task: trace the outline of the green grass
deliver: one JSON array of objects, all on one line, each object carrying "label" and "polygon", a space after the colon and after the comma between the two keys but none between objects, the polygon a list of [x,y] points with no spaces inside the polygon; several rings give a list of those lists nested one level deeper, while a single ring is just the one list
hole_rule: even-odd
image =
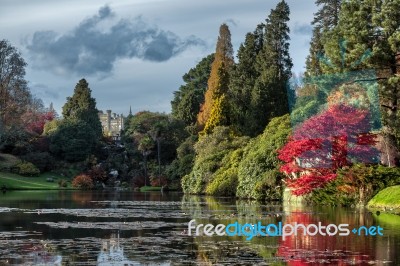
[{"label": "green grass", "polygon": [[368,202],[368,207],[375,208],[383,208],[396,209],[400,209],[400,185],[396,186],[394,186],[383,189]]},{"label": "green grass", "polygon": [[161,191],[161,187],[160,187],[144,186],[140,188],[140,192],[155,191]]},{"label": "green grass", "polygon": [[[59,175],[52,173],[44,173],[37,177],[24,177],[16,174],[4,172],[0,172],[0,188],[4,186],[9,190],[51,190],[66,189],[59,187],[57,181],[60,179],[66,179]],[[53,178],[54,182],[47,182],[46,179],[49,178]],[[69,188],[71,187],[66,187]]]},{"label": "green grass", "polygon": [[392,226],[397,228],[400,227],[400,216],[398,215],[387,213],[381,213],[379,216],[375,214],[374,213],[374,218],[377,220],[380,225],[387,225]]}]

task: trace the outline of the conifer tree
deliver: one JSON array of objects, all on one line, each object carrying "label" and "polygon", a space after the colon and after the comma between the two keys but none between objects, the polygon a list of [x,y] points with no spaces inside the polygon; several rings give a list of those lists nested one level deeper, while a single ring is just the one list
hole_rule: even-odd
[{"label": "conifer tree", "polygon": [[292,61],[289,54],[289,29],[288,25],[290,10],[286,2],[283,0],[277,4],[276,8],[272,10],[266,21],[264,39],[262,51],[258,54],[256,62],[256,69],[260,74],[255,83],[255,86],[252,92],[252,106],[254,122],[254,127],[253,131],[255,135],[259,134],[265,127],[272,118],[283,115],[289,111],[288,104],[288,94],[287,85],[288,81],[291,76]]},{"label": "conifer tree", "polygon": [[252,113],[251,98],[256,79],[259,77],[259,73],[256,68],[255,64],[257,56],[262,49],[263,45],[264,31],[264,24],[259,24],[254,32],[247,34],[244,43],[240,45],[237,56],[238,60],[238,64],[233,67],[231,74],[229,93],[229,97],[231,121],[233,128],[238,132],[244,135],[254,136],[253,125],[255,121],[253,121]]},{"label": "conifer tree", "polygon": [[[219,105],[218,110],[212,111],[216,99],[226,94],[228,90],[229,80],[229,70],[234,63],[233,56],[233,50],[231,42],[231,34],[227,25],[226,24],[222,24],[219,31],[219,35],[216,47],[216,51],[213,63],[212,63],[210,76],[208,80],[208,88],[205,94],[205,98],[204,102],[201,106],[200,111],[197,117],[197,123],[200,130],[207,128],[207,131],[211,131],[215,125],[224,125],[229,120],[225,116],[228,112],[219,108],[226,105]],[[219,119],[216,121],[208,121],[211,117],[211,113],[214,113],[212,119]],[[225,100],[219,99],[220,102]]]},{"label": "conifer tree", "polygon": [[96,107],[96,101],[91,95],[91,90],[89,87],[89,85],[85,79],[81,79],[75,87],[74,93],[72,97],[68,97],[66,102],[62,109],[62,114],[64,119],[71,120],[79,120],[87,123],[92,129],[97,137],[100,137],[102,134],[102,128],[101,123],[98,116],[98,111]]},{"label": "conifer tree", "polygon": [[306,61],[306,76],[310,76],[321,75],[322,71],[320,66],[320,62],[319,58],[324,55],[324,50],[322,42],[322,35],[332,29],[338,24],[341,5],[342,0],[316,0],[315,4],[322,7],[314,14],[314,18],[311,25],[314,25],[313,34],[310,44],[310,49],[309,54]]},{"label": "conifer tree", "polygon": [[[373,0],[351,0],[343,2],[337,27],[324,37],[324,45],[326,57],[330,59],[330,64],[323,65],[323,71],[326,73],[333,73],[357,70],[370,69],[375,69],[377,77],[370,77],[371,81],[376,80],[379,84],[379,90],[380,102],[383,121],[383,126],[382,133],[384,137],[385,147],[396,146],[399,148],[400,138],[399,107],[400,101],[400,83],[398,63],[397,59],[400,49],[400,35],[398,30],[400,26],[400,2],[396,0],[381,0],[377,1]],[[398,163],[398,153],[387,154],[388,165],[392,166]],[[389,152],[383,151],[384,154]]]}]

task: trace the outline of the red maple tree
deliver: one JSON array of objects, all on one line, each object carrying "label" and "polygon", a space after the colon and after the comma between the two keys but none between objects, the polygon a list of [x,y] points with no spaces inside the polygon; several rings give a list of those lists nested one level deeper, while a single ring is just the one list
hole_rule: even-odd
[{"label": "red maple tree", "polygon": [[350,165],[354,162],[359,162],[370,163],[377,155],[377,151],[373,146],[375,143],[375,134],[370,133],[371,125],[371,117],[369,111],[364,109],[359,109],[349,105],[340,104],[331,106],[326,110],[321,113],[310,118],[296,128],[288,143],[283,148],[278,151],[278,158],[286,163],[279,170],[288,176],[285,181],[288,187],[292,188],[293,195],[302,195],[310,192],[314,189],[323,186],[330,181],[336,178],[336,170],[344,166]]},{"label": "red maple tree", "polygon": [[34,134],[41,135],[43,132],[44,126],[48,121],[52,121],[55,117],[55,112],[53,111],[40,112],[32,111],[27,111],[23,116],[22,118],[24,122],[25,128],[26,131]]}]

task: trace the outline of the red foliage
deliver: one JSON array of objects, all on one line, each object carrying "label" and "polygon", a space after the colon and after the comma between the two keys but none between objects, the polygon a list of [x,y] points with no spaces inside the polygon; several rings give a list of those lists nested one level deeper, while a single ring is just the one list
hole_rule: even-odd
[{"label": "red foliage", "polygon": [[143,176],[134,176],[132,179],[132,183],[133,187],[137,187],[139,188],[149,184],[147,180],[146,181],[146,183],[144,179],[148,179]]},{"label": "red foliage", "polygon": [[92,189],[94,186],[93,182],[90,176],[85,174],[80,174],[73,178],[72,185],[75,189],[76,188],[87,190],[88,189]]},{"label": "red foliage", "polygon": [[354,160],[366,163],[371,162],[372,157],[377,156],[377,150],[371,146],[376,143],[374,134],[369,133],[370,127],[370,115],[367,110],[363,110],[350,106],[341,104],[329,107],[327,110],[309,119],[295,129],[293,135],[287,144],[280,150],[278,158],[286,163],[279,170],[289,176],[285,181],[288,186],[292,188],[292,193],[296,195],[302,195],[310,192],[314,189],[323,186],[336,177],[336,170],[344,166],[350,165]]},{"label": "red foliage", "polygon": [[105,182],[108,180],[108,176],[106,171],[101,167],[97,166],[93,166],[88,172],[87,174],[90,176],[93,181]]},{"label": "red foliage", "polygon": [[51,111],[41,113],[32,111],[28,111],[23,115],[23,119],[25,126],[25,130],[31,133],[34,133],[40,135],[43,133],[43,129],[46,122],[52,121],[55,117],[55,113]]},{"label": "red foliage", "polygon": [[150,178],[150,182],[151,186],[156,187],[160,187],[166,185],[167,185],[167,178],[164,176],[151,176]]},{"label": "red foliage", "polygon": [[[277,256],[284,259],[287,265],[291,266],[322,265],[349,265],[349,261],[355,264],[362,264],[367,256],[370,262],[375,259],[374,246],[374,239],[367,240],[359,235],[350,233],[348,236],[340,236],[336,235],[332,236],[318,234],[314,235],[304,235],[304,231],[300,226],[296,234],[286,236],[284,240],[279,236],[278,243]],[[309,207],[306,209],[293,209],[284,216],[282,223],[291,225],[300,224],[307,226],[311,224],[326,226],[330,224],[353,224],[357,222],[355,217],[344,213],[333,217],[324,213],[310,212]],[[324,234],[327,231],[323,229]]]}]

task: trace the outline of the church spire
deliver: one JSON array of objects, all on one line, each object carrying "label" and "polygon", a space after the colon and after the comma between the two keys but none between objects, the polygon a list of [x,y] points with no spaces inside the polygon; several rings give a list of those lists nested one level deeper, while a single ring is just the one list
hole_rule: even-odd
[{"label": "church spire", "polygon": [[130,105],[129,115],[132,116],[132,112],[131,107]]}]

